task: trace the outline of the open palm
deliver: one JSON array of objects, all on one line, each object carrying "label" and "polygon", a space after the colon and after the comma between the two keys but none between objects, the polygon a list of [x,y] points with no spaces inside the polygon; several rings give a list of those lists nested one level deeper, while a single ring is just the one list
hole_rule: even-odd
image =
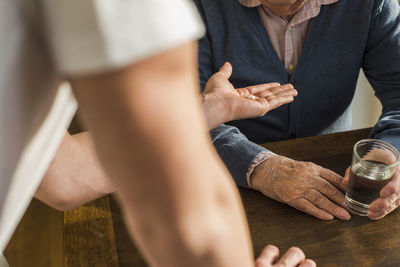
[{"label": "open palm", "polygon": [[205,101],[205,107],[208,124],[215,127],[222,123],[227,121],[262,116],[271,110],[279,107],[284,104],[292,102],[297,93],[291,84],[281,85],[278,83],[269,83],[251,86],[243,88],[236,88],[230,83],[229,79],[232,73],[232,67],[230,63],[226,62],[217,73],[211,76],[206,85],[203,93]]}]

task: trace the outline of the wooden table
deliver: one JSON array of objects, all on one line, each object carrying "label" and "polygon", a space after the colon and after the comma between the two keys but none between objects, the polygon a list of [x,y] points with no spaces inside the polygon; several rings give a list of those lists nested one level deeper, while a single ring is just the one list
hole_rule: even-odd
[{"label": "wooden table", "polygon": [[[372,221],[367,218],[354,215],[350,221],[322,221],[298,211],[288,206],[269,199],[257,192],[250,190],[240,189],[251,232],[255,254],[258,255],[266,244],[275,244],[283,251],[292,246],[299,246],[304,250],[307,256],[315,260],[319,266],[375,266],[379,267],[392,266],[400,266],[400,212],[396,211],[379,221]],[[114,198],[108,196],[74,210],[65,213],[63,225],[63,252],[64,266],[146,266],[138,251],[130,240],[123,223],[120,211]],[[311,161],[333,170],[343,175],[345,169],[350,163],[352,147],[355,142],[366,137],[368,133],[368,129],[271,143],[264,145],[275,152],[299,160]]]}]

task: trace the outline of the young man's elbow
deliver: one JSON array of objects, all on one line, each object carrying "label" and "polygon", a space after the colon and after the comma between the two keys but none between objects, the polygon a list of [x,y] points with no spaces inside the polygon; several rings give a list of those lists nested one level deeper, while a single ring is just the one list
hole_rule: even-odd
[{"label": "young man's elbow", "polygon": [[47,205],[59,211],[67,211],[75,208],[80,205],[76,203],[71,198],[71,197],[67,195],[46,195],[36,194],[36,196],[35,197]]}]

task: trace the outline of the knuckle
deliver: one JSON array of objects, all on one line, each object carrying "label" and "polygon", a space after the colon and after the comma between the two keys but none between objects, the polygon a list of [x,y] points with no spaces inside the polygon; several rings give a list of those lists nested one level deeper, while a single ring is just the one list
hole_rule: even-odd
[{"label": "knuckle", "polygon": [[305,162],[305,166],[310,168],[314,168],[315,166],[315,164],[311,162],[307,162],[309,161]]},{"label": "knuckle", "polygon": [[325,200],[323,196],[319,194],[312,194],[311,197],[311,201],[316,204],[319,205],[323,203],[324,203]]},{"label": "knuckle", "polygon": [[276,254],[279,253],[279,250],[276,246],[272,245],[267,245],[265,248],[265,250],[268,250]]},{"label": "knuckle", "polygon": [[302,211],[306,210],[306,205],[304,205],[304,203],[298,199],[294,199],[294,200],[287,201],[286,203],[291,206],[297,209]]},{"label": "knuckle", "polygon": [[314,196],[314,189],[310,188],[307,188],[304,193],[304,195],[305,197],[310,199],[311,201]]},{"label": "knuckle", "polygon": [[318,171],[318,169],[317,169],[315,164],[311,162],[303,162],[303,168],[308,171],[314,173]]},{"label": "knuckle", "polygon": [[339,191],[332,188],[326,188],[328,189],[327,192],[327,196],[331,198],[332,199],[338,199],[343,197],[345,195]]},{"label": "knuckle", "polygon": [[278,263],[278,266],[281,267],[289,267],[290,266],[287,260],[285,258],[284,260],[280,260],[282,261]]},{"label": "knuckle", "polygon": [[392,201],[394,202],[391,202],[390,206],[391,210],[393,210],[397,207],[396,200]]},{"label": "knuckle", "polygon": [[296,247],[291,247],[289,250],[290,252],[298,256],[304,256],[304,254],[302,250],[300,248]]},{"label": "knuckle", "polygon": [[389,208],[390,204],[386,201],[379,203],[379,205],[380,209],[385,211]]},{"label": "knuckle", "polygon": [[390,187],[393,189],[393,190],[398,191],[399,187],[398,182],[393,180],[386,185]]},{"label": "knuckle", "polygon": [[386,205],[386,207],[384,209],[384,213],[386,214],[390,213],[393,209],[392,205]]},{"label": "knuckle", "polygon": [[304,198],[305,198],[305,191],[303,188],[299,187],[299,188],[285,190],[282,192],[282,196],[284,200],[288,203],[289,202],[299,202],[299,199]]},{"label": "knuckle", "polygon": [[267,261],[265,259],[259,258],[255,261],[255,267],[264,267],[268,266],[267,263]]},{"label": "knuckle", "polygon": [[309,259],[306,259],[303,264],[303,266],[310,267],[315,267],[316,265],[316,264],[313,260]]}]

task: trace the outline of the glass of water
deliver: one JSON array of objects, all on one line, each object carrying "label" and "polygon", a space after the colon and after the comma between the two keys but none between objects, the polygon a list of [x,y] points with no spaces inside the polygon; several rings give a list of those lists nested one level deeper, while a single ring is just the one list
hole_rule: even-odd
[{"label": "glass of water", "polygon": [[392,180],[392,178],[399,162],[399,153],[395,147],[383,141],[374,139],[365,139],[359,141],[354,145],[353,152],[352,161],[345,199],[347,205],[351,212],[363,216],[367,216],[368,214],[370,204],[380,196],[380,192],[383,187]]}]

